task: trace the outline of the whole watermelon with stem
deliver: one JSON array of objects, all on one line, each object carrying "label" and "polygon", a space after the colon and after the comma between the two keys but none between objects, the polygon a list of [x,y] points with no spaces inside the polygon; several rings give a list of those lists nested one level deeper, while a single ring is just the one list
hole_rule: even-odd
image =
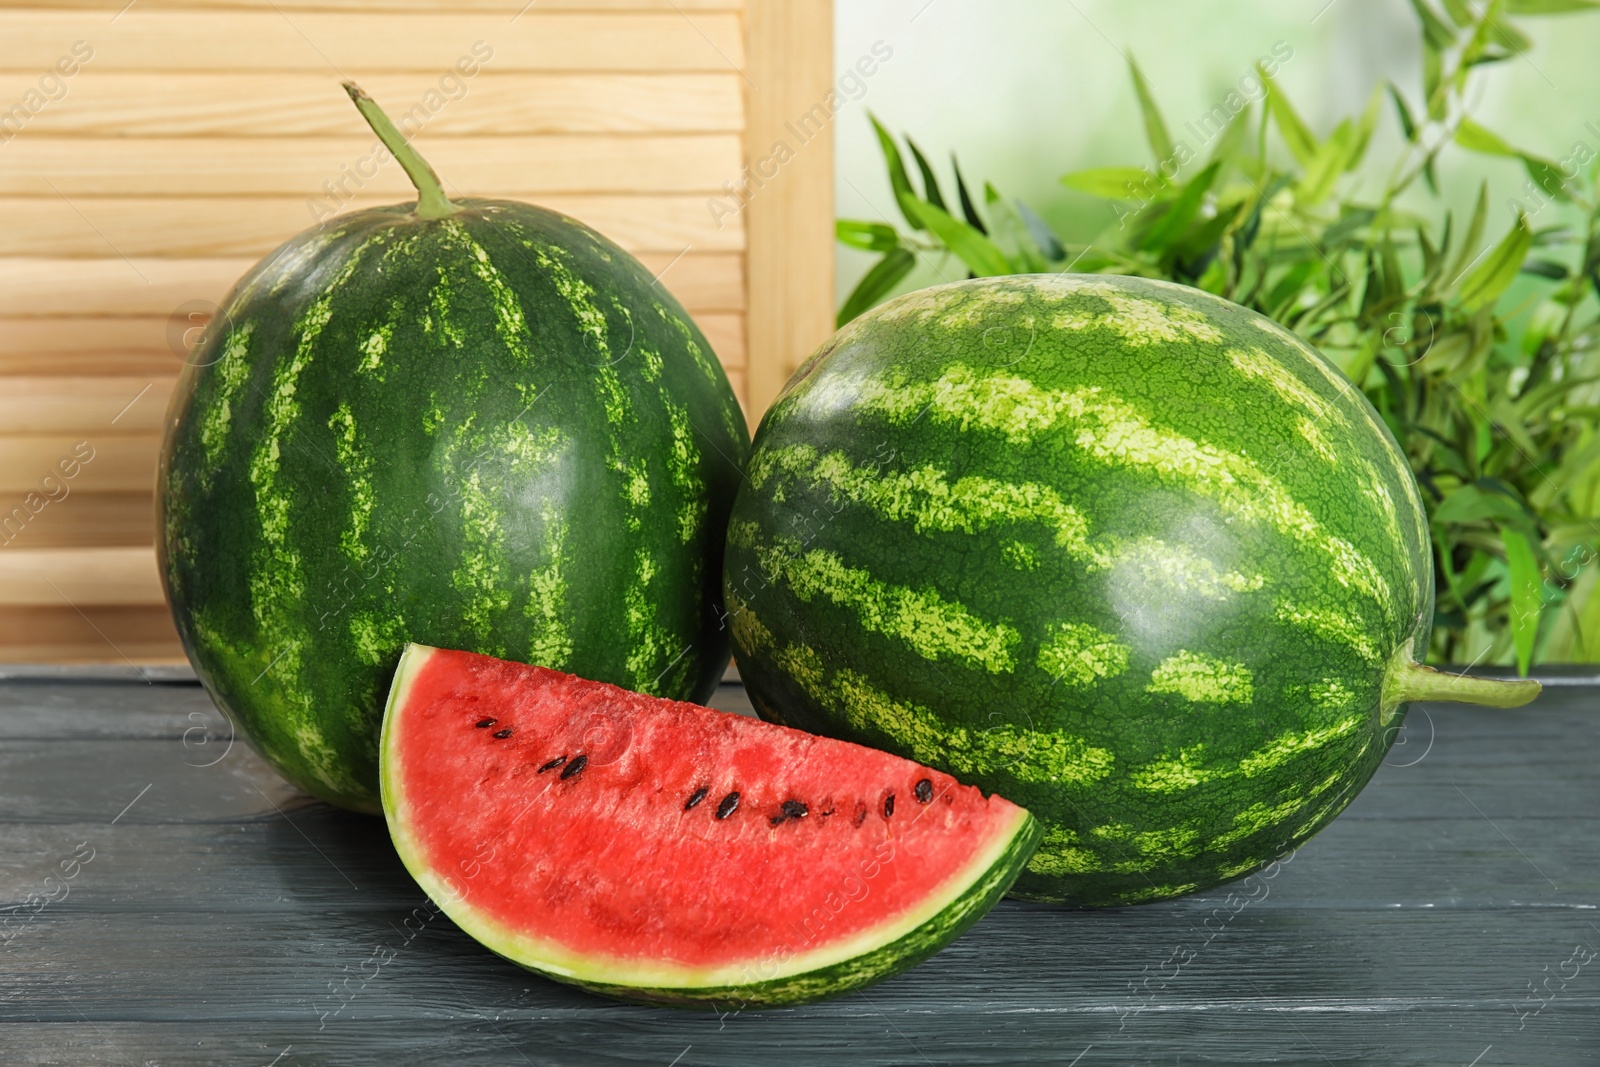
[{"label": "whole watermelon with stem", "polygon": [[1392,742],[1409,701],[1433,698],[1510,706],[1532,699],[1538,684],[1449,676],[1422,666],[1433,609],[1430,533],[1405,456],[1361,393],[1313,348],[1269,319],[1198,290],[1137,278],[1043,275],[977,279],[893,299],[844,328],[799,370],[762,422],[729,528],[724,589],[740,672],[761,714],[800,728],[883,747],[995,791],[1035,812],[1046,832],[1014,894],[1081,905],[1115,905],[1172,897],[1241,876],[1317,833],[1359,792]]},{"label": "whole watermelon with stem", "polygon": [[681,307],[634,257],[575,220],[525,203],[448,199],[431,169],[363,92],[348,84],[352,99],[419,189],[417,202],[351,213],[291,239],[240,280],[189,360],[172,400],[158,478],[160,564],[178,631],[199,678],[270,764],[313,795],[353,809],[379,811],[377,741],[384,694],[405,643],[419,641],[532,662],[669,698],[705,699],[728,659],[718,594],[724,526],[749,443],[740,408],[710,346]]}]

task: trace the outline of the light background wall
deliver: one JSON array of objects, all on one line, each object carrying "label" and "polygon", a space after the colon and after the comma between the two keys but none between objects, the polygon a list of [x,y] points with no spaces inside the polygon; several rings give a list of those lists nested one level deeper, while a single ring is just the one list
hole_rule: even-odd
[{"label": "light background wall", "polygon": [[[1375,83],[1390,77],[1412,101],[1420,97],[1419,32],[1407,0],[1252,0],[1187,4],[1162,0],[878,0],[836,6],[836,69],[843,71],[882,39],[894,52],[866,82],[861,98],[847,102],[837,118],[837,215],[847,218],[898,219],[867,117],[869,107],[895,133],[910,132],[946,180],[953,149],[976,196],[984,179],[1035,207],[1067,239],[1088,240],[1110,219],[1096,200],[1059,185],[1059,175],[1083,167],[1151,163],[1123,55],[1133,54],[1149,79],[1176,138],[1184,137],[1183,124],[1219,103],[1235,81],[1280,39],[1295,49],[1278,80],[1318,135],[1326,134],[1341,116],[1360,110]],[[1591,120],[1600,130],[1600,14],[1519,19],[1536,44],[1528,56],[1485,69],[1476,116],[1523,149],[1561,159],[1579,138],[1600,150],[1600,135],[1583,128]],[[1479,180],[1488,177],[1503,228],[1511,220],[1503,205],[1524,179],[1519,166],[1450,149],[1440,162],[1446,202],[1469,211]],[[842,301],[874,257],[840,247],[836,287]],[[1387,103],[1369,159],[1392,160],[1399,127]],[[913,289],[942,279],[924,266],[902,286]]]}]

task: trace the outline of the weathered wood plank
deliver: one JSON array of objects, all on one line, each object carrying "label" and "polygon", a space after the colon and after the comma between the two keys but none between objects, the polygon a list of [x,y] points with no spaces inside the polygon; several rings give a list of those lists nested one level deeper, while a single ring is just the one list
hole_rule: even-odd
[{"label": "weathered wood plank", "polygon": [[0,554],[0,607],[54,606],[63,603],[79,606],[94,605],[159,606],[165,603],[153,546],[129,546],[61,548],[29,548],[10,546]]},{"label": "weathered wood plank", "polygon": [[[0,256],[24,257],[45,250],[56,257],[139,257],[258,258],[319,221],[309,197],[177,198],[76,197],[72,200],[0,197]],[[744,248],[744,227],[736,220],[724,218],[721,228],[708,210],[705,196],[560,196],[541,197],[541,205],[582,221],[636,255],[642,252],[665,253],[666,258],[693,252],[737,252]],[[342,205],[346,211],[395,203],[404,197],[356,197]],[[490,198],[505,195],[492,189],[473,190]]]},{"label": "weathered wood plank", "polygon": [[[87,455],[69,486],[73,492],[104,492],[151,491],[160,441],[155,434],[117,434],[98,431],[74,434],[14,435],[0,433],[0,492],[13,496],[0,511],[0,522],[13,507],[26,504],[25,494],[38,493],[45,500],[51,490],[44,480],[48,476],[57,476],[62,464]],[[51,502],[44,507],[58,506]],[[92,454],[85,451],[85,443]]]},{"label": "weathered wood plank", "polygon": [[207,11],[134,9],[113,21],[104,12],[0,8],[0,69],[39,73],[53,66],[78,39],[89,43],[94,53],[83,69],[95,71],[166,71],[178,66],[190,71],[299,71],[359,76],[370,71],[420,71],[443,75],[461,59],[472,60],[474,43],[481,42],[493,51],[476,53],[482,65],[496,71],[680,71],[723,72],[741,69],[745,57],[739,16],[732,12],[704,12],[687,18],[680,12],[542,12],[537,4],[514,22],[501,13],[392,13],[379,20],[360,13],[308,11],[289,16],[275,10]]},{"label": "weathered wood plank", "polygon": [[[396,202],[415,198],[414,189],[397,163],[384,161],[377,138],[355,129],[339,137],[250,137],[71,138],[20,136],[5,144],[6,165],[0,169],[0,197],[81,198],[98,197],[244,197],[298,195],[327,203],[327,215],[356,193]],[[557,195],[714,193],[740,169],[740,140],[736,134],[550,135],[420,138],[419,146],[456,196],[487,188],[514,199],[541,199]]]},{"label": "weathered wood plank", "polygon": [[175,356],[171,370],[163,377],[15,377],[7,379],[0,390],[0,425],[17,434],[87,431],[113,428],[120,433],[159,432],[181,362]]},{"label": "weathered wood plank", "polygon": [[131,670],[133,664],[181,662],[183,655],[168,609],[163,605],[112,606],[59,604],[50,606],[20,608],[10,607],[0,612],[0,661],[9,663],[116,664]]},{"label": "weathered wood plank", "polygon": [[117,546],[152,544],[154,535],[154,503],[150,493],[83,493],[70,488],[67,497],[44,508],[23,527],[4,527],[6,513],[0,509],[0,541],[8,548],[57,548]]},{"label": "weathered wood plank", "polygon": [[[240,10],[268,10],[384,13],[411,10],[438,12],[442,0],[137,0],[141,8],[219,11]],[[743,0],[537,0],[540,11],[619,12],[707,11],[737,12],[743,9]],[[451,0],[453,9],[476,12],[491,12],[513,18],[528,8],[528,0]],[[93,10],[115,15],[128,7],[127,0],[51,0],[33,5],[58,9]]]},{"label": "weathered wood plank", "polygon": [[[1573,1065],[1592,1062],[1600,1035],[1600,969],[1560,970],[1578,944],[1600,949],[1600,850],[1592,771],[1600,686],[1554,686],[1527,712],[1434,707],[1414,709],[1405,742],[1348,811],[1268,878],[1156,905],[1084,912],[1007,902],[942,955],[903,977],[831,1003],[764,1013],[691,1014],[613,1004],[535,977],[500,960],[427,911],[376,821],[303,801],[237,742],[197,685],[0,681],[0,911],[15,915],[0,956],[0,1047],[20,1063],[325,1063],[468,1062],[493,1064],[1042,1063],[1320,1063]],[[59,900],[26,919],[14,908],[83,843],[96,850]],[[1528,986],[1560,972],[1571,976],[1538,1014]],[[742,689],[725,684],[716,703],[742,704]]]},{"label": "weathered wood plank", "polygon": [[[346,136],[364,128],[341,88],[337,72],[251,74],[194,73],[176,70],[155,73],[100,72],[73,82],[68,97],[32,116],[17,143],[38,137],[265,137]],[[425,123],[426,138],[485,134],[739,132],[743,126],[742,82],[736,72],[671,74],[573,73],[502,73],[486,68],[473,78],[452,80],[445,86],[460,106],[437,106]],[[438,73],[361,75],[362,88],[399,115],[440,88]],[[18,100],[37,87],[38,72],[0,72],[0,99]]]},{"label": "weathered wood plank", "polygon": [[[146,346],[168,355],[166,324],[178,309],[197,303],[217,304],[255,262],[255,258],[139,258],[129,261],[109,253],[101,258],[61,258],[22,256],[0,258],[0,315],[12,320],[0,324],[0,361],[21,357],[45,345],[44,354],[75,352],[47,324],[26,322],[28,318],[51,317],[81,320],[108,317],[159,317],[164,329],[144,336]],[[691,313],[741,311],[744,307],[744,287],[739,255],[731,253],[683,253],[681,246],[670,253],[643,253],[640,260]],[[18,337],[26,329],[34,332]]]}]

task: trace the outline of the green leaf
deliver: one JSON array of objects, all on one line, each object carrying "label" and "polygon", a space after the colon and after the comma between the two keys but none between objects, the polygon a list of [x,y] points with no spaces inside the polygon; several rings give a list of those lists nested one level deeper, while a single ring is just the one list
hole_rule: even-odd
[{"label": "green leaf", "polygon": [[1480,184],[1480,189],[1471,220],[1455,260],[1446,276],[1446,281],[1451,284],[1455,283],[1468,268],[1474,258],[1481,254],[1479,246],[1487,220],[1488,203],[1487,182],[1483,180]]},{"label": "green leaf", "polygon": [[840,219],[835,223],[836,237],[841,243],[863,250],[884,252],[900,246],[899,232],[889,224],[865,221]]},{"label": "green leaf", "polygon": [[1569,198],[1560,169],[1553,162],[1516,148],[1503,138],[1468,117],[1463,117],[1454,136],[1455,143],[1464,149],[1488,155],[1521,159],[1530,178],[1548,195],[1562,199]]},{"label": "green leaf", "polygon": [[1165,213],[1139,240],[1138,246],[1141,250],[1162,251],[1177,240],[1193,220],[1201,205],[1205,195],[1220,170],[1221,162],[1213,162],[1186,184]]},{"label": "green leaf", "polygon": [[1230,162],[1240,155],[1243,144],[1249,133],[1250,121],[1250,104],[1247,105],[1224,127],[1214,146],[1208,161]]},{"label": "green leaf", "polygon": [[952,166],[957,185],[957,191],[963,215],[968,224],[972,226],[981,233],[987,234],[988,230],[977,211],[961,172],[955,154],[951,153]]},{"label": "green leaf", "polygon": [[1510,621],[1519,674],[1526,675],[1531,662],[1540,622],[1542,581],[1541,569],[1527,538],[1516,530],[1502,529],[1501,534],[1504,545],[1510,583]]},{"label": "green leaf", "polygon": [[1015,200],[1016,209],[1030,236],[1048,261],[1055,262],[1064,259],[1066,254],[1064,247],[1050,226],[1032,208],[1019,198]]},{"label": "green leaf", "polygon": [[1520,156],[1519,151],[1499,136],[1468,117],[1462,117],[1454,137],[1456,144],[1465,149],[1483,154],[1510,157]]},{"label": "green leaf", "polygon": [[1303,167],[1310,167],[1316,155],[1318,145],[1315,137],[1295,111],[1285,95],[1262,65],[1257,63],[1257,73],[1265,87],[1267,108],[1290,152]]},{"label": "green leaf", "polygon": [[1475,14],[1464,0],[1442,0],[1442,5],[1446,12],[1457,27],[1465,28],[1473,24],[1476,20]]},{"label": "green leaf", "polygon": [[1532,42],[1526,35],[1504,20],[1491,17],[1486,24],[1489,31],[1488,38],[1512,54],[1519,54],[1532,48]]},{"label": "green leaf", "polygon": [[1318,147],[1311,162],[1306,165],[1304,174],[1297,188],[1297,200],[1304,208],[1318,205],[1331,194],[1338,177],[1346,170],[1345,165],[1356,133],[1348,120],[1341,121],[1330,136]]},{"label": "green leaf", "polygon": [[923,180],[925,193],[924,199],[942,209],[947,208],[937,180],[930,166],[918,147],[908,136],[906,142],[918,167]]},{"label": "green leaf", "polygon": [[1449,48],[1455,43],[1456,33],[1424,0],[1411,0],[1412,5],[1422,25],[1424,42],[1433,49],[1441,51]]},{"label": "green leaf", "polygon": [[1541,651],[1541,661],[1546,662],[1589,663],[1600,661],[1600,596],[1595,592],[1600,585],[1600,567],[1595,567],[1592,554],[1567,593],[1562,609],[1555,617],[1548,636]]},{"label": "green leaf", "polygon": [[1409,107],[1395,85],[1391,82],[1386,82],[1386,86],[1393,101],[1403,133],[1408,143],[1414,143],[1417,137],[1418,125],[1411,113]]},{"label": "green leaf", "polygon": [[1468,523],[1491,519],[1499,520],[1503,523],[1528,524],[1529,516],[1520,503],[1503,493],[1485,490],[1477,484],[1466,484],[1453,491],[1434,509],[1431,518],[1435,524]]},{"label": "green leaf", "polygon": [[1526,153],[1518,153],[1526,171],[1535,184],[1548,195],[1556,199],[1566,201],[1572,199],[1560,169],[1554,162]]},{"label": "green leaf", "polygon": [[955,219],[942,209],[922,201],[913,208],[924,222],[927,228],[940,243],[964,262],[973,273],[979,276],[995,276],[1016,273],[1009,259],[989,238],[961,220]]},{"label": "green leaf", "polygon": [[916,261],[916,256],[906,249],[898,247],[889,252],[872,267],[856,286],[838,312],[835,326],[842,327],[879,302],[911,271]]},{"label": "green leaf", "polygon": [[1126,200],[1136,198],[1140,190],[1147,187],[1147,183],[1154,182],[1157,190],[1166,184],[1146,169],[1134,167],[1103,167],[1076,171],[1062,176],[1059,180],[1063,185],[1098,197]]},{"label": "green leaf", "polygon": [[1463,307],[1470,311],[1476,311],[1494,303],[1515,278],[1527,256],[1532,244],[1532,236],[1525,216],[1520,214],[1517,221],[1507,235],[1459,282],[1458,297]]},{"label": "green leaf", "polygon": [[1506,14],[1513,16],[1532,16],[1558,14],[1595,10],[1600,7],[1600,0],[1509,0],[1506,4]]},{"label": "green leaf", "polygon": [[1347,172],[1355,170],[1363,160],[1375,129],[1380,109],[1383,90],[1380,86],[1375,87],[1355,127],[1353,136],[1345,159],[1344,168]]},{"label": "green leaf", "polygon": [[[891,136],[870,111],[868,116],[875,132],[884,157],[892,189],[897,203],[901,204],[904,214],[904,198],[915,196],[901,155]],[[913,215],[905,214],[906,222],[915,229],[920,230],[925,229]]]},{"label": "green leaf", "polygon": [[1439,191],[1439,186],[1436,171],[1436,152],[1431,152],[1427,157],[1421,170],[1425,181],[1431,192],[1437,195]]},{"label": "green leaf", "polygon": [[1555,280],[1565,280],[1569,274],[1568,268],[1564,264],[1546,259],[1530,259],[1520,267],[1522,272]]},{"label": "green leaf", "polygon": [[1444,121],[1448,110],[1447,87],[1443,80],[1443,62],[1441,52],[1425,39],[1423,55],[1423,81],[1426,104],[1425,110],[1429,118],[1435,121]]},{"label": "green leaf", "polygon": [[1155,162],[1158,169],[1174,157],[1175,151],[1173,142],[1155,101],[1150,87],[1141,70],[1130,56],[1128,62],[1142,114],[1148,142],[1155,157]]},{"label": "green leaf", "polygon": [[1280,318],[1290,305],[1297,301],[1312,277],[1320,274],[1323,265],[1320,260],[1302,259],[1287,270],[1263,301],[1262,306],[1272,318]]},{"label": "green leaf", "polygon": [[1371,209],[1353,207],[1346,204],[1341,206],[1341,216],[1323,231],[1322,242],[1324,246],[1333,246],[1353,238],[1360,229],[1372,223],[1376,217],[1376,212]]}]

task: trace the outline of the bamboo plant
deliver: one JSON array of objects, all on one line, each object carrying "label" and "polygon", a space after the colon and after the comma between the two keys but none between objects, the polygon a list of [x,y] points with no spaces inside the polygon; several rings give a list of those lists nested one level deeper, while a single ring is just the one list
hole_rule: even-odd
[{"label": "bamboo plant", "polygon": [[[1411,0],[1422,25],[1423,81],[1409,94],[1390,82],[1375,86],[1364,108],[1318,136],[1264,68],[1256,68],[1265,92],[1259,110],[1247,103],[1201,156],[1171,134],[1146,79],[1129,61],[1154,165],[1100,167],[1066,174],[1063,184],[1104,200],[1114,221],[1090,242],[1063,241],[1030,207],[985,183],[980,205],[952,156],[953,187],[948,198],[925,154],[907,137],[916,182],[895,139],[873,118],[902,222],[839,220],[839,241],[881,254],[838,312],[841,325],[888,296],[920,260],[935,256],[975,276],[1062,271],[1146,276],[1194,285],[1268,315],[1321,348],[1362,388],[1402,444],[1423,492],[1435,544],[1437,602],[1432,654],[1435,661],[1505,663],[1600,661],[1600,350],[1600,174],[1596,151],[1581,139],[1561,161],[1525,152],[1474,120],[1466,104],[1473,81],[1530,47],[1516,18],[1591,10],[1596,0],[1444,0]],[[1513,190],[1480,189],[1475,208],[1464,222],[1438,206],[1438,157],[1445,146],[1517,160],[1526,179]],[[1386,111],[1399,128],[1401,149],[1393,161],[1368,160],[1368,147]]]}]

